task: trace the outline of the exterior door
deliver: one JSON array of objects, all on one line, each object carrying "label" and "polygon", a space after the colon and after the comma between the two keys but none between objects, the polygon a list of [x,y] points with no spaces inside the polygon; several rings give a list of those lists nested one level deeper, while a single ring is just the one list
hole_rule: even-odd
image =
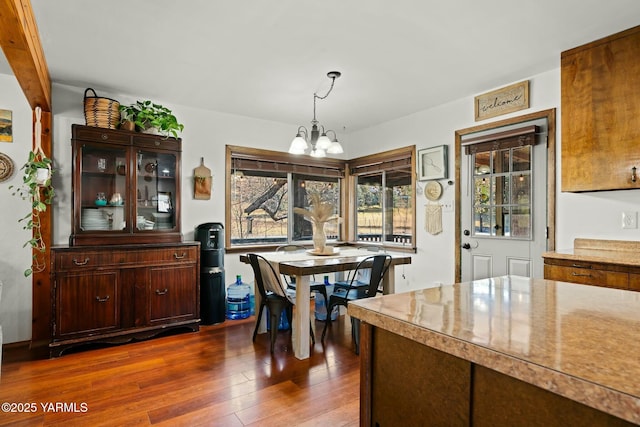
[{"label": "exterior door", "polygon": [[[520,145],[516,143],[491,143],[474,152],[460,151],[460,202],[461,281],[467,281],[505,275],[513,275],[543,278],[542,253],[547,250],[547,122],[545,118],[527,123],[521,123],[508,127],[485,131],[485,135],[505,133],[531,125],[537,126],[534,135],[535,145]],[[481,139],[483,135],[469,134],[462,142]]]}]

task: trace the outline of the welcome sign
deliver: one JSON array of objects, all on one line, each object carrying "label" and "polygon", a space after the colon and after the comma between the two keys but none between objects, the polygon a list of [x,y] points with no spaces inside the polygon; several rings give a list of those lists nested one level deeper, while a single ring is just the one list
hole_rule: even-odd
[{"label": "welcome sign", "polygon": [[478,121],[516,111],[529,108],[529,81],[527,80],[474,97],[475,121]]}]

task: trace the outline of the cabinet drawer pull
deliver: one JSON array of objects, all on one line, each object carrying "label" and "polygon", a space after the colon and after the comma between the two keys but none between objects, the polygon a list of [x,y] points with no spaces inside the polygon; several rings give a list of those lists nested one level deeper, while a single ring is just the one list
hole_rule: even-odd
[{"label": "cabinet drawer pull", "polygon": [[584,274],[583,274],[572,272],[572,276],[577,277],[592,277],[592,275],[588,273]]},{"label": "cabinet drawer pull", "polygon": [[186,253],[184,252],[183,251],[182,255],[178,255],[177,252],[174,252],[174,257],[176,260],[180,259],[184,259],[186,257]]},{"label": "cabinet drawer pull", "polygon": [[110,296],[108,295],[103,298],[99,297],[101,296],[96,296],[96,301],[103,303],[101,302],[107,302],[110,298]]},{"label": "cabinet drawer pull", "polygon": [[162,290],[156,289],[155,292],[157,295],[164,295],[168,293],[168,288],[166,288]]},{"label": "cabinet drawer pull", "polygon": [[590,269],[593,267],[590,265],[585,265],[575,264],[576,263],[572,264],[572,267],[577,268]]},{"label": "cabinet drawer pull", "polygon": [[73,261],[74,264],[78,266],[82,266],[86,265],[89,261],[89,259],[88,257],[83,260],[85,261],[78,261],[78,260],[74,258]]}]

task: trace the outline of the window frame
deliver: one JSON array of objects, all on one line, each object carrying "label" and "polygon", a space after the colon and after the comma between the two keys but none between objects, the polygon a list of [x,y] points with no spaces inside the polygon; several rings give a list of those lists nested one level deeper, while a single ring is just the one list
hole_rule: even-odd
[{"label": "window frame", "polygon": [[[348,230],[349,241],[353,244],[360,246],[377,246],[394,250],[416,252],[417,248],[416,215],[416,147],[413,145],[373,154],[349,160],[347,169],[349,180],[348,184],[350,205]],[[385,241],[372,243],[357,240],[357,222],[356,218],[357,212],[357,176],[375,173],[381,173],[384,185],[383,192],[386,192],[386,173],[394,169],[410,167],[412,199],[412,220],[410,226],[411,241],[410,245]],[[385,214],[385,209],[383,209],[383,219]]]},{"label": "window frame", "polygon": [[[225,226],[228,230],[225,234],[225,247],[227,252],[242,252],[248,249],[264,251],[272,250],[284,243],[244,244],[231,244],[231,201],[232,179],[234,168],[234,159],[245,165],[264,164],[265,170],[273,168],[281,172],[287,172],[287,177],[291,173],[302,175],[310,175],[323,176],[323,171],[329,176],[337,177],[340,182],[341,194],[339,198],[339,212],[345,212],[345,198],[344,194],[345,174],[344,170],[346,165],[344,160],[327,158],[318,159],[307,156],[293,155],[289,153],[238,146],[226,145],[225,164]],[[290,223],[287,233],[287,242],[292,244],[291,227]],[[346,236],[344,224],[340,224],[340,236]],[[286,186],[290,186],[292,182],[288,182]],[[337,243],[344,243],[342,240]]]},{"label": "window frame", "polygon": [[[402,163],[411,166],[411,185],[413,196],[413,218],[411,226],[412,242],[410,246],[385,242],[370,245],[379,246],[395,250],[416,252],[417,243],[416,222],[416,150],[414,145],[348,160],[329,158],[315,158],[308,156],[293,155],[288,153],[240,146],[226,145],[225,164],[225,225],[228,231],[225,235],[225,247],[227,253],[244,252],[248,249],[260,251],[274,250],[278,245],[272,244],[232,245],[230,229],[231,220],[231,200],[232,176],[234,159],[243,159],[247,161],[280,164],[290,172],[299,174],[322,175],[321,171],[325,170],[333,176],[340,170],[340,204],[339,209],[342,219],[340,226],[340,234],[343,240],[336,242],[341,245],[348,244],[362,246],[369,246],[364,242],[356,241],[356,224],[355,220],[356,202],[356,176],[350,171],[373,171],[382,167],[388,167],[392,168]],[[288,241],[292,237],[288,231]]]}]

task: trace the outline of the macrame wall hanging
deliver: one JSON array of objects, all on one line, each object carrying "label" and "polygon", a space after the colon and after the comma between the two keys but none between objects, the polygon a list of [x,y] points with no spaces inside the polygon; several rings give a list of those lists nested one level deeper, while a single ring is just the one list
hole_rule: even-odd
[{"label": "macrame wall hanging", "polygon": [[429,203],[425,205],[425,230],[429,233],[433,235],[437,235],[443,231],[442,226],[442,206],[438,203]]}]

